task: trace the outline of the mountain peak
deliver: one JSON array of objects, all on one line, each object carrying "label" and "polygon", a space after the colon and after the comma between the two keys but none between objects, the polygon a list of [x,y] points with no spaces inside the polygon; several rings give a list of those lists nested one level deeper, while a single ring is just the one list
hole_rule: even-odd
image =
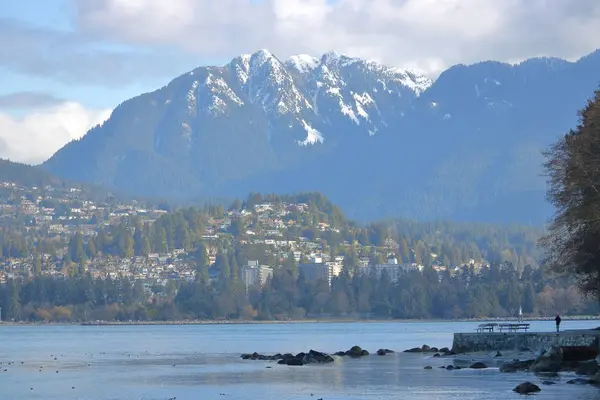
[{"label": "mountain peak", "polygon": [[306,73],[311,71],[317,68],[320,63],[319,59],[310,55],[304,54],[300,54],[298,55],[294,55],[289,58],[285,63],[286,66],[297,70],[301,73]]}]

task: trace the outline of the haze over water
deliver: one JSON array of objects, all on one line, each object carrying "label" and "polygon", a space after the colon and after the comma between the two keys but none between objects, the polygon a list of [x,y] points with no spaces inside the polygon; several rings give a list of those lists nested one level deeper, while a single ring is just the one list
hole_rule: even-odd
[{"label": "haze over water", "polygon": [[[451,359],[419,354],[398,353],[382,357],[374,355],[360,359],[338,358],[333,365],[282,366],[273,362],[240,360],[240,354],[248,352],[271,353],[315,350],[333,352],[359,345],[373,353],[380,348],[389,348],[396,351],[425,344],[438,347],[452,346],[452,332],[473,332],[478,323],[425,322],[421,323],[390,322],[386,323],[326,323],[174,326],[0,326],[0,399],[84,399],[115,400],[126,399],[165,400],[175,397],[179,400],[196,399],[312,399],[496,399],[519,398],[511,390],[518,384],[527,380],[539,384],[543,379],[527,373],[502,374],[497,369],[446,371],[436,367],[454,363]],[[600,393],[597,388],[565,384],[571,375],[563,374],[556,385],[543,386],[538,398],[596,399]],[[563,321],[564,329],[596,328],[600,321]],[[533,331],[551,331],[554,327],[553,322],[532,322]],[[472,360],[467,356],[462,361],[467,364]],[[434,366],[432,370],[423,370],[426,365]]]}]

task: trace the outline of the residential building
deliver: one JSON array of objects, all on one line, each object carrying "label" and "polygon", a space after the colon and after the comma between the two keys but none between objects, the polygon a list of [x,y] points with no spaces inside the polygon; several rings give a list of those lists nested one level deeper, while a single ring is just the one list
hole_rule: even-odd
[{"label": "residential building", "polygon": [[245,285],[247,289],[252,286],[258,285],[262,287],[266,284],[267,280],[273,275],[273,270],[271,267],[263,265],[259,265],[258,261],[248,261],[246,265],[242,266],[240,269],[240,276]]},{"label": "residential building", "polygon": [[307,281],[311,282],[315,282],[321,279],[325,281],[330,285],[333,277],[339,276],[342,270],[342,264],[338,262],[324,262],[322,257],[314,257],[310,263],[299,264],[298,269]]}]

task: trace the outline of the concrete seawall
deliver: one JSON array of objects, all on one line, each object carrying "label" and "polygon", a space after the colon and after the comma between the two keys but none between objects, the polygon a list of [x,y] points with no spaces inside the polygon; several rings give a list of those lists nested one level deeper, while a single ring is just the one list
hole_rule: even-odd
[{"label": "concrete seawall", "polygon": [[452,351],[458,354],[462,353],[484,351],[511,350],[519,350],[528,349],[534,351],[545,349],[553,345],[564,347],[592,346],[597,349],[600,349],[600,331],[588,330],[572,330],[574,331],[553,332],[521,332],[465,333],[455,333],[454,335]]}]

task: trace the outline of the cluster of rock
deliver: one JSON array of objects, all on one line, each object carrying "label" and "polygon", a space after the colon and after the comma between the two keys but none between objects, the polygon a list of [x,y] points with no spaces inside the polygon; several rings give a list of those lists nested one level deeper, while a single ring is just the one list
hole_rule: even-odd
[{"label": "cluster of rock", "polygon": [[[282,354],[278,353],[274,355],[265,355],[257,353],[246,353],[241,355],[241,359],[248,360],[276,361],[279,364],[294,366],[299,366],[309,364],[324,364],[334,362],[334,358],[330,355],[326,353],[311,350],[306,353],[302,352],[295,355],[290,353]],[[333,354],[342,357],[346,357],[357,358],[367,356],[370,354],[367,350],[363,349],[359,346],[354,346],[346,351],[339,351]],[[392,350],[384,349],[379,349],[376,354],[381,356],[395,352]]]},{"label": "cluster of rock", "polygon": [[310,351],[306,353],[302,352],[295,355],[290,353],[282,354],[278,353],[274,355],[263,355],[258,353],[246,354],[242,354],[241,358],[245,360],[253,360],[276,361],[280,364],[294,366],[300,366],[308,364],[325,364],[334,362],[334,358],[325,353],[316,351],[311,349]]},{"label": "cluster of rock", "polygon": [[[468,368],[473,369],[484,369],[488,368],[488,366],[482,362],[475,362]],[[438,367],[441,369],[452,370],[459,370],[463,369],[463,367],[451,365],[447,365],[449,366],[442,366]],[[425,366],[424,369],[429,370],[433,369],[432,368],[431,366]]]},{"label": "cluster of rock", "polygon": [[446,356],[450,356],[456,354],[449,349],[450,348],[445,347],[441,348],[431,347],[427,345],[423,345],[422,347],[417,347],[405,350],[403,351],[406,353],[434,353],[433,356],[435,357]]}]

